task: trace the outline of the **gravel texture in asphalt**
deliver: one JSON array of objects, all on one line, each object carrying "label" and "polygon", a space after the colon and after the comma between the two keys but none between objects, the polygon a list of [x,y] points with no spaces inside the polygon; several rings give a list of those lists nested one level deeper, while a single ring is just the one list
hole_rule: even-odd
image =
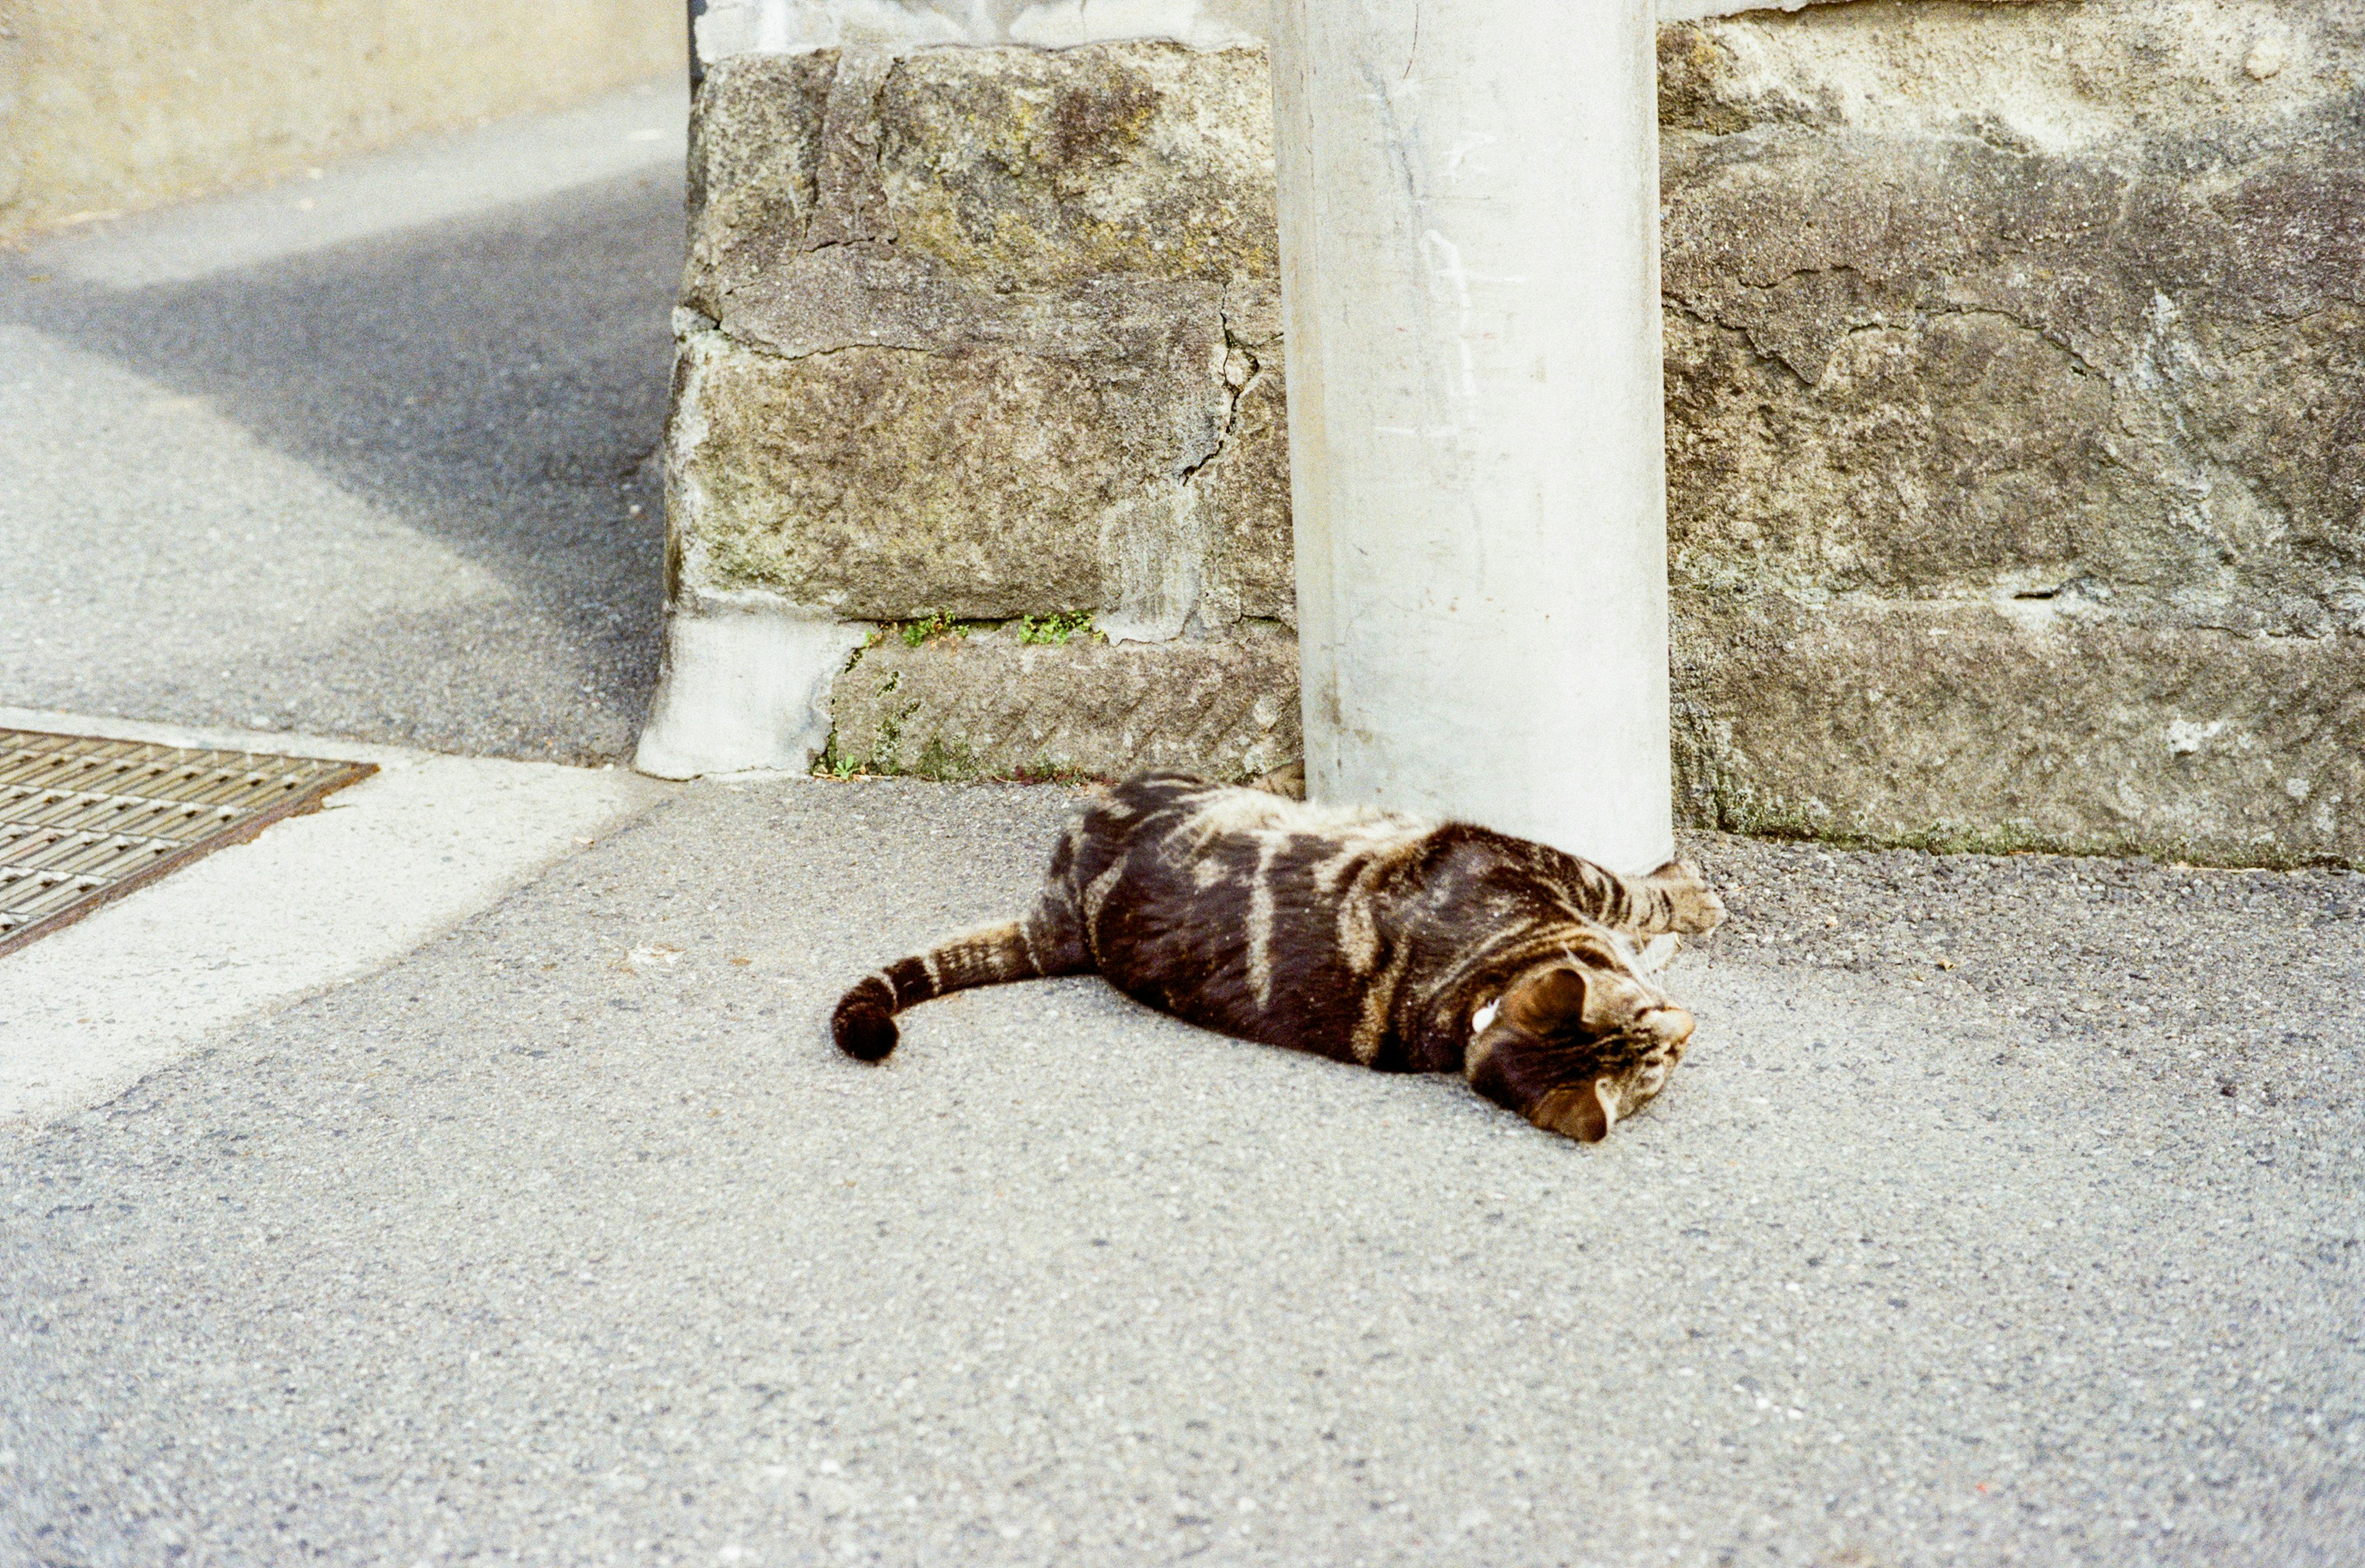
[{"label": "gravel texture in asphalt", "polygon": [[1028,899],[1065,790],[804,781],[699,785],[395,968],[238,1033],[108,1105],[0,1150],[0,1559],[60,1563],[367,1562],[689,1562],[2353,1563],[2365,1535],[2365,1122],[2357,1110],[2365,957],[2353,879],[1883,856],[1694,839],[1726,887],[1734,920],[1673,973],[1702,1020],[1696,1047],[1658,1103],[1591,1149],[1537,1133],[1448,1081],[1385,1077],[1198,1033],[1081,978],[970,993],[916,1011],[889,1066],[839,1060],[823,1029],[838,990],[875,963]]},{"label": "gravel texture in asphalt", "polygon": [[1797,969],[1876,977],[1970,1015],[2001,1016],[2033,1045],[2113,1054],[2144,1073],[2274,1105],[2292,1093],[2314,1093],[2318,1109],[2365,1119],[2365,1074],[2359,1074],[2360,935],[2365,935],[2365,875],[2344,870],[2238,870],[2058,856],[1934,856],[1913,851],[1845,852],[1821,846],[1693,834],[1685,845],[1709,870],[1736,918],[1711,939],[1725,953]]},{"label": "gravel texture in asphalt", "polygon": [[0,428],[9,446],[0,496],[0,697],[16,705],[190,723],[289,730],[479,755],[584,762],[628,756],[655,674],[662,583],[662,496],[656,465],[671,359],[668,315],[682,253],[681,173],[668,166],[520,203],[497,212],[174,284],[114,290],[0,253]]}]

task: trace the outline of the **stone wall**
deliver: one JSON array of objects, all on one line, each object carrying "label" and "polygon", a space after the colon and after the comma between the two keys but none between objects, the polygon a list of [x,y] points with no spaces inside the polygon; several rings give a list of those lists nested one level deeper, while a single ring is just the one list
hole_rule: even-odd
[{"label": "stone wall", "polygon": [[[1267,82],[1261,53],[1154,44],[1099,45],[1057,54],[1012,50],[741,56],[712,70],[693,119],[692,213],[670,474],[676,596],[742,604],[751,592],[848,622],[943,622],[920,648],[883,635],[837,682],[834,761],[887,770],[1114,773],[1152,760],[1236,775],[1263,771],[1295,756],[1297,728]],[[1053,643],[1001,623],[1089,615],[1092,628]],[[1103,684],[1126,692],[1127,722],[1100,721]],[[1216,719],[1198,696],[1222,687]]]},{"label": "stone wall", "polygon": [[1124,39],[1156,39],[1208,50],[1261,44],[1268,33],[1269,0],[707,0],[695,29],[701,61],[711,63],[748,51],[779,52],[811,46],[874,48],[900,51],[949,44],[1012,44],[1051,49]]},{"label": "stone wall", "polygon": [[1833,6],[1798,17],[1666,28],[1661,38],[1671,560],[1676,599],[1682,810],[1706,824],[1908,841],[2147,848],[2226,859],[2365,858],[2365,6],[2122,3],[2004,10],[1949,5]]},{"label": "stone wall", "polygon": [[[2365,859],[2365,6],[2118,1],[1990,7],[1918,0],[1664,26],[1661,39],[1670,511],[1681,816],[1708,825],[1897,843],[2144,849],[2219,860]],[[768,601],[801,614],[915,625],[857,654],[833,697],[835,764],[937,772],[1112,772],[1152,757],[1238,775],[1272,765],[1295,745],[1285,460],[1263,62],[1258,52],[1133,43],[1064,50],[823,51],[719,62],[699,107],[672,479],[677,603]],[[1095,631],[1036,642],[1019,618],[1091,614]]]}]

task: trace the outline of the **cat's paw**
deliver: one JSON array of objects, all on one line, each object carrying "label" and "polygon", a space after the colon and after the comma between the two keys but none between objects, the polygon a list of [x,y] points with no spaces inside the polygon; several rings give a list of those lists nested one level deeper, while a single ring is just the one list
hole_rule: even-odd
[{"label": "cat's paw", "polygon": [[1664,864],[1650,875],[1649,881],[1670,900],[1670,929],[1687,935],[1700,935],[1711,931],[1725,919],[1726,909],[1696,864],[1687,859],[1676,859]]},{"label": "cat's paw", "polygon": [[1299,760],[1266,773],[1250,781],[1248,787],[1294,801],[1304,801],[1306,798],[1306,778],[1305,762]]}]

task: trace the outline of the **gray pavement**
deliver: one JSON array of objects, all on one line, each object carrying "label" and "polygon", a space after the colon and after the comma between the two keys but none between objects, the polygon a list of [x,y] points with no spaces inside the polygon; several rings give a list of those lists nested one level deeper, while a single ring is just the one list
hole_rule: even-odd
[{"label": "gray pavement", "polygon": [[[2133,868],[2173,906],[1975,891],[2007,939],[1967,933],[1943,969],[1887,936],[1839,969],[1816,911],[1958,906],[1964,872],[2049,884],[2057,861],[1945,862],[1702,840],[1740,906],[1730,933],[1676,970],[1702,1019],[1698,1045],[1656,1106],[1595,1149],[1540,1135],[1446,1081],[1387,1078],[1202,1035],[1078,979],[970,994],[916,1012],[893,1065],[861,1069],[827,1048],[824,1015],[846,979],[948,926],[1020,905],[1064,791],[787,781],[699,786],[381,976],[293,1008],[0,1157],[2,1540],[28,1562],[1205,1562],[2348,1563],[2365,1540],[2365,1126],[2358,1102],[2364,949],[2351,877],[2217,879]],[[2082,1010],[2129,994],[2021,956],[2110,946],[2140,922],[2159,949],[2146,1029]],[[2306,1010],[2306,1041],[2228,1039],[2225,997]]]},{"label": "gray pavement", "polygon": [[[103,266],[110,233],[84,230],[25,256],[0,258],[0,702],[138,719],[295,731],[484,755],[581,762],[628,756],[653,678],[661,599],[662,509],[656,466],[671,358],[668,317],[681,252],[680,105],[671,93],[468,135],[481,174],[460,206],[432,175],[455,155],[440,142],[318,182],[328,207],[293,212],[275,248],[252,240],[272,219],[250,196],[122,221],[118,253],[164,259],[118,277]],[[555,137],[598,133],[622,153],[562,160],[538,175],[527,153]]]},{"label": "gray pavement", "polygon": [[[634,826],[572,828],[573,853],[524,886],[379,856],[340,888],[399,874],[445,931],[356,980],[314,980],[220,930],[185,989],[263,999],[207,1013],[139,965],[144,1081],[51,1125],[0,1125],[0,1564],[592,1562],[1959,1563],[2349,1564],[2365,1554],[2365,879],[2050,859],[1872,855],[1695,838],[1735,914],[1673,978],[1701,1016],[1698,1046],[1657,1104],[1593,1149],[1542,1136],[1445,1081],[1385,1078],[1200,1034],[1077,979],[964,995],[913,1014],[896,1060],[867,1070],[831,1053],[823,1020],[847,980],[952,926],[1023,904],[1066,791],[775,779],[667,790]],[[326,171],[309,228],[256,197],[154,218],[125,268],[87,240],[0,263],[0,702],[566,762],[624,753],[652,674],[660,534],[653,477],[680,193],[669,168],[619,165],[644,105],[519,134],[608,137],[541,190],[528,152]],[[323,892],[279,828],[214,868],[242,907]],[[93,919],[80,940],[169,923],[160,887]],[[545,767],[534,787],[589,812],[617,780]],[[448,192],[420,170],[493,170]]]}]

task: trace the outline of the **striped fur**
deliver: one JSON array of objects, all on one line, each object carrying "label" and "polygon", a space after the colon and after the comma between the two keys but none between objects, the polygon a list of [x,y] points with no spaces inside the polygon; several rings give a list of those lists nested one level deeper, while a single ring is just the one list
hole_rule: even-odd
[{"label": "striped fur", "polygon": [[958,990],[1088,970],[1092,965],[1080,946],[1030,918],[1025,921],[1006,922],[964,933],[922,955],[903,958],[867,977],[845,994],[833,1015],[833,1031],[838,1046],[849,1055],[867,1061],[880,1061],[891,1052],[899,1036],[892,1015],[905,1008]]},{"label": "striped fur", "polygon": [[1711,930],[1723,909],[1693,866],[1676,861],[1643,878],[1626,878],[1547,846],[1463,823],[1435,823],[1364,810],[1323,809],[1176,774],[1146,774],[1116,787],[1086,809],[1058,843],[1038,908],[1024,920],[973,931],[864,979],[841,1000],[833,1025],[840,1048],[865,1060],[881,1060],[896,1043],[895,1012],[956,990],[1048,975],[1097,971],[1135,999],[1207,1028],[1387,1070],[1461,1072],[1475,1090],[1547,1129],[1592,1142],[1655,1095],[1684,1050],[1693,1022],[1647,975],[1644,958],[1662,963],[1677,935]]}]

